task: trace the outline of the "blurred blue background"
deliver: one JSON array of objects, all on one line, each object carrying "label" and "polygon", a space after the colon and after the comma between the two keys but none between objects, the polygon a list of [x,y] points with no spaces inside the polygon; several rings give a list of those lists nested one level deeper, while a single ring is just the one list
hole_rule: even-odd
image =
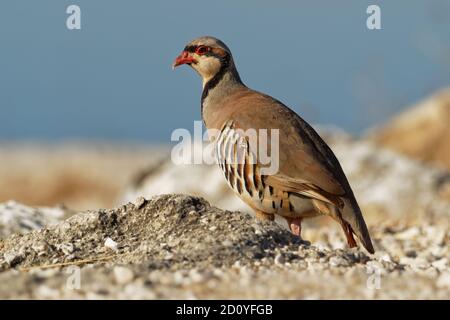
[{"label": "blurred blue background", "polygon": [[[68,1],[56,0],[2,0],[0,6],[0,140],[33,139],[53,141],[63,139],[98,139],[162,143],[169,142],[172,130],[180,127],[192,129],[194,120],[200,119],[201,82],[197,75],[186,66],[172,72],[170,64],[188,40],[201,35],[213,35],[223,40],[232,50],[242,78],[250,87],[270,94],[289,105],[311,123],[332,124],[356,134],[385,120],[402,109],[450,83],[450,0],[365,1],[361,0],[333,1],[264,1],[260,0],[222,1],[75,0]],[[369,4],[381,5],[382,30],[369,31],[366,27],[366,9]],[[66,7],[71,4],[80,5],[82,13],[82,30],[66,29]]]}]

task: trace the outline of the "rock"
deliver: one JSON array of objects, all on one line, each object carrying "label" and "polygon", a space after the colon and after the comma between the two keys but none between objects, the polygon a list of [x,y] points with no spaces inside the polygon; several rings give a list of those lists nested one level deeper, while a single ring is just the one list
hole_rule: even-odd
[{"label": "rock", "polygon": [[422,258],[414,258],[416,259],[412,259],[410,265],[412,268],[421,269],[426,269],[430,267],[430,263],[424,259]]},{"label": "rock", "polygon": [[145,204],[146,200],[144,197],[140,196],[135,200],[134,204],[138,210],[139,209],[142,208],[143,205]]},{"label": "rock", "polygon": [[127,268],[128,267],[119,266],[115,266],[113,270],[115,280],[118,284],[123,285],[128,283],[132,281],[134,277],[133,271]]},{"label": "rock", "polygon": [[386,124],[381,126],[372,132],[371,137],[376,143],[380,145],[404,154],[413,158],[417,159],[450,169],[450,146],[447,142],[450,132],[450,128],[447,123],[450,123],[450,88],[438,92],[395,117]]},{"label": "rock", "polygon": [[446,270],[448,266],[448,260],[447,258],[444,258],[437,260],[433,262],[432,263],[431,265],[439,270]]},{"label": "rock", "polygon": [[437,286],[441,288],[445,288],[449,289],[450,287],[450,273],[449,271],[445,271],[447,272],[442,273],[437,280]]},{"label": "rock", "polygon": [[380,250],[375,252],[375,257],[378,261],[383,262],[392,262],[392,259],[390,255],[386,251],[382,251]]},{"label": "rock", "polygon": [[118,250],[118,246],[117,242],[116,242],[110,238],[108,237],[107,237],[104,243],[104,246],[107,248],[112,250],[113,251],[117,252]]},{"label": "rock", "polygon": [[274,262],[278,265],[284,265],[285,263],[285,258],[283,254],[278,253],[275,257],[274,260]]},{"label": "rock", "polygon": [[329,262],[330,266],[334,267],[347,266],[349,265],[348,261],[345,259],[341,257],[337,256],[329,258]]},{"label": "rock", "polygon": [[4,259],[7,264],[11,267],[13,267],[22,262],[24,258],[23,255],[23,254],[15,252],[6,252],[4,255]]},{"label": "rock", "polygon": [[72,243],[64,243],[56,245],[56,248],[61,251],[66,255],[69,255],[73,253],[74,249],[74,247]]},{"label": "rock", "polygon": [[47,207],[34,208],[28,207],[14,201],[9,201],[5,203],[0,203],[0,238],[5,238],[15,233],[24,233],[41,228],[46,225],[54,224],[63,219],[66,213],[65,208],[45,208]]},{"label": "rock", "polygon": [[396,238],[402,240],[406,240],[413,239],[416,237],[420,235],[420,231],[418,227],[412,227],[414,228],[410,228],[402,232],[396,234]]}]

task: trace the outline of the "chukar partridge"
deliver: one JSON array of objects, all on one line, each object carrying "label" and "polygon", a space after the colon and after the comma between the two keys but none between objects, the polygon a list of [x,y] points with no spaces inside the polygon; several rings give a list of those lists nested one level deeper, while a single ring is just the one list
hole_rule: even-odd
[{"label": "chukar partridge", "polygon": [[[337,221],[342,227],[350,247],[357,246],[353,233],[370,253],[374,252],[369,233],[357,202],[347,179],[334,153],[311,126],[293,111],[279,101],[265,94],[252,90],[243,84],[235,66],[231,52],[223,42],[213,37],[206,36],[191,40],[175,60],[173,67],[185,64],[190,65],[203,79],[203,90],[201,98],[201,112],[204,123],[209,132],[213,130],[218,134],[209,137],[214,141],[219,164],[229,185],[255,212],[257,218],[273,220],[276,215],[284,217],[293,233],[300,237],[302,219],[323,215],[329,216]],[[266,160],[263,164],[260,151],[262,139],[258,134],[256,150],[250,146],[249,137],[243,134],[249,130],[271,132],[265,140],[267,150],[271,150],[274,143],[278,144],[277,172],[269,172]],[[278,140],[271,140],[275,135],[273,130],[277,130]]]}]

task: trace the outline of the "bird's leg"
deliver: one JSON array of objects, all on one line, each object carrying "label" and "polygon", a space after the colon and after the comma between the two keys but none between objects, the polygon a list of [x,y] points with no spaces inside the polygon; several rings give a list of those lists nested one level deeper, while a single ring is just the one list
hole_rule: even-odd
[{"label": "bird's leg", "polygon": [[263,212],[259,210],[254,210],[255,212],[256,218],[260,220],[273,221],[274,221],[275,217],[274,214],[271,214]]},{"label": "bird's leg", "polygon": [[346,236],[348,245],[350,248],[357,247],[357,244],[353,236],[353,230],[350,225],[350,224],[344,221],[342,221],[341,224],[342,227]]},{"label": "bird's leg", "polygon": [[301,238],[301,226],[302,218],[291,218],[285,217],[286,220],[292,233],[300,238]]}]

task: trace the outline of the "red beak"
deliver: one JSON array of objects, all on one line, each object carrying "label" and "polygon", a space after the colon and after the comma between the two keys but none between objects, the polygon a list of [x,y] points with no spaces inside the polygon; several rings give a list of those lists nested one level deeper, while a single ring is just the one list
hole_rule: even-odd
[{"label": "red beak", "polygon": [[180,65],[187,64],[195,63],[197,62],[187,51],[183,51],[175,60],[172,66],[173,69],[178,66]]}]

